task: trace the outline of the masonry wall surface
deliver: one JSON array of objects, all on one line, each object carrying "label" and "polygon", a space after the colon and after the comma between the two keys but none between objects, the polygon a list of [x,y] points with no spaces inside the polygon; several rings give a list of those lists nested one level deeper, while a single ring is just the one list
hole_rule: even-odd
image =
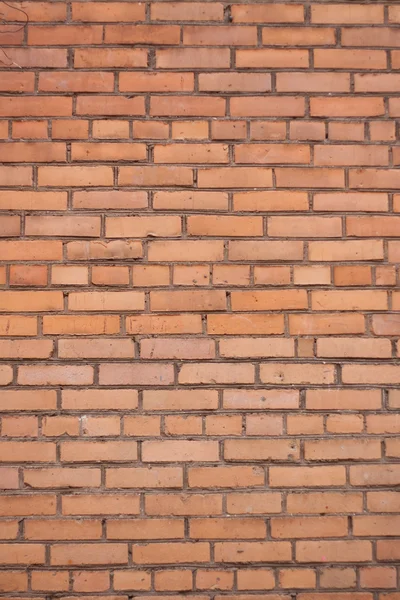
[{"label": "masonry wall surface", "polygon": [[0,237],[0,594],[1,598],[176,599],[182,594],[194,600],[399,600],[397,566],[400,560],[400,462],[400,300],[398,263],[400,256],[400,152],[396,119],[400,117],[400,2],[317,1],[249,2],[28,1],[0,3]]}]

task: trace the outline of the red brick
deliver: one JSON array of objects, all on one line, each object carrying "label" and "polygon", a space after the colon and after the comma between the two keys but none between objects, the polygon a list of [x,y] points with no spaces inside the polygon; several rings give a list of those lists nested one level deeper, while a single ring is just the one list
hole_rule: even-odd
[{"label": "red brick", "polygon": [[224,116],[225,112],[225,99],[221,98],[208,97],[174,96],[155,96],[151,98],[150,113],[153,116],[182,116],[186,117],[191,116]]},{"label": "red brick", "polygon": [[400,46],[400,37],[396,29],[380,27],[379,28],[371,27],[366,27],[360,28],[355,27],[351,28],[344,28],[342,31],[342,45],[345,46],[394,47]]},{"label": "red brick", "polygon": [[277,73],[277,92],[330,92],[337,93],[350,91],[350,80],[348,74],[335,73]]},{"label": "red brick", "polygon": [[[48,125],[47,121],[42,121],[14,121],[12,127],[12,137],[15,139],[48,139]],[[4,137],[8,137],[8,133],[7,135]]]},{"label": "red brick", "polygon": [[326,384],[332,384],[335,379],[335,370],[334,365],[326,364],[320,364],[316,365],[311,369],[310,365],[301,364],[279,363],[266,363],[261,366],[261,380],[263,383],[285,385],[309,383]]},{"label": "red brick", "polygon": [[222,311],[226,309],[226,293],[222,291],[188,291],[154,291],[150,293],[150,302],[151,310],[156,312],[205,311],[203,310]]},{"label": "red brick", "polygon": [[172,383],[173,379],[173,367],[171,364],[157,363],[145,364],[147,363],[137,364],[113,363],[105,363],[100,366],[100,385],[168,385]]},{"label": "red brick", "polygon": [[230,514],[275,514],[281,512],[281,494],[273,492],[256,492],[248,493],[244,492],[242,493],[232,493],[227,496],[227,512]]},{"label": "red brick", "polygon": [[[98,48],[76,48],[74,55],[74,68],[128,68],[147,67],[148,57],[148,50],[141,48]],[[128,8],[124,6],[124,11]]]},{"label": "red brick", "polygon": [[200,91],[222,92],[266,92],[271,91],[271,80],[269,74],[231,73],[211,73],[207,74],[199,74],[199,87]]},{"label": "red brick", "polygon": [[72,2],[72,21],[92,22],[96,21],[101,22],[117,22],[125,20],[130,21],[140,21],[145,20],[145,7],[140,3],[133,3],[129,6],[122,2],[110,2],[106,3],[98,2]]},{"label": "red brick", "polygon": [[327,537],[331,538],[338,537],[346,537],[347,533],[347,518],[333,516],[323,517],[320,516],[316,517],[280,517],[271,519],[271,532],[272,538],[284,538],[295,539],[313,537],[317,536],[321,538]]},{"label": "red brick", "polygon": [[180,28],[175,25],[163,26],[165,25],[132,25],[127,24],[123,25],[107,25],[105,28],[105,44],[161,44],[166,45],[179,44],[180,34]]},{"label": "red brick", "polygon": [[156,3],[151,6],[151,19],[154,21],[177,21],[181,20],[186,21],[223,21],[223,5],[220,3],[209,4],[200,2],[187,3],[183,5],[178,2],[163,2],[161,3]]},{"label": "red brick", "polygon": [[69,587],[69,577],[67,572],[47,571],[36,571],[32,573],[31,585],[33,590],[38,591],[46,591],[55,592],[68,591]]},{"label": "red brick", "polygon": [[343,466],[337,466],[287,467],[272,466],[270,469],[270,487],[286,487],[290,488],[315,487],[338,486],[345,484],[345,471]]},{"label": "red brick", "polygon": [[41,73],[39,77],[39,91],[54,92],[112,92],[114,88],[114,79],[112,73],[87,73],[55,72],[49,72],[47,73]]},{"label": "red brick", "polygon": [[106,471],[106,487],[111,488],[177,488],[181,488],[183,479],[181,467],[158,467],[156,470],[151,467],[129,468],[108,468]]},{"label": "red brick", "polygon": [[259,212],[303,211],[308,210],[308,206],[307,193],[299,191],[295,192],[279,191],[272,191],[234,192],[234,211],[249,210]]},{"label": "red brick", "polygon": [[126,186],[165,187],[178,186],[191,187],[193,182],[193,170],[187,167],[181,167],[147,166],[143,167],[137,166],[132,167],[120,167],[119,172],[119,185]]},{"label": "red brick", "polygon": [[305,442],[305,455],[307,460],[315,461],[356,460],[368,460],[379,459],[381,456],[380,442],[378,440],[370,439],[347,440],[345,437],[341,439],[330,440],[308,441]]},{"label": "red brick", "polygon": [[74,565],[101,565],[128,564],[128,548],[126,544],[112,543],[106,544],[66,544],[54,545],[51,550],[51,555],[50,559],[51,565],[59,566]]},{"label": "red brick", "polygon": [[189,532],[191,538],[200,539],[250,539],[265,538],[266,533],[265,523],[260,519],[221,518],[191,518]]},{"label": "red brick", "polygon": [[262,116],[275,117],[300,117],[304,116],[304,99],[300,97],[273,97],[260,99],[260,97],[249,97],[243,98],[237,97],[233,97],[230,104],[232,116],[239,117],[258,117]]},{"label": "red brick", "polygon": [[162,216],[145,216],[141,217],[107,217],[106,222],[106,236],[110,238],[114,238],[133,237],[137,238],[146,237],[178,237],[181,233],[181,219],[177,216],[172,216],[168,217]]},{"label": "red brick", "polygon": [[80,95],[77,100],[76,113],[79,115],[106,116],[143,115],[145,110],[144,105],[144,98],[140,97],[135,97],[131,98],[122,96],[103,96],[99,95],[95,96],[88,96]]},{"label": "red brick", "polygon": [[294,441],[286,440],[276,441],[278,440],[227,440],[224,444],[224,456],[226,461],[254,461],[261,460],[284,461],[295,461],[299,459],[299,447]]},{"label": "red brick", "polygon": [[0,209],[0,415],[1,512],[0,590],[7,600],[49,596],[149,600],[209,600],[291,600],[398,600],[396,570],[399,554],[399,460],[400,307],[399,276],[400,152],[396,145],[400,59],[400,10],[394,3],[268,1],[189,1],[20,0],[2,6],[0,132]]},{"label": "red brick", "polygon": [[233,585],[233,572],[219,571],[213,569],[208,571],[204,570],[198,569],[196,573],[196,588],[202,590],[215,590],[213,589],[222,590],[227,590],[232,589]]},{"label": "red brick", "polygon": [[264,49],[240,49],[236,51],[236,65],[240,68],[307,68],[309,64],[309,56],[307,50],[285,49]]},{"label": "red brick", "polygon": [[165,462],[200,461],[216,461],[218,458],[218,446],[217,442],[211,441],[183,441],[168,440],[164,441],[146,441],[142,443],[143,462]]},{"label": "red brick", "polygon": [[236,23],[301,23],[304,21],[303,6],[299,4],[281,5],[267,4],[266,6],[254,4],[252,5],[240,4],[231,6],[232,14],[232,21]]},{"label": "red brick", "polygon": [[168,411],[172,411],[209,410],[216,409],[218,405],[217,392],[210,390],[145,390],[143,397],[143,405],[145,410]]},{"label": "red brick", "polygon": [[277,542],[217,542],[215,545],[215,559],[217,563],[253,563],[269,561],[280,562],[285,562],[290,559],[291,553],[291,548],[289,542]]},{"label": "red brick", "polygon": [[156,563],[160,565],[167,564],[194,563],[208,563],[210,555],[209,543],[204,542],[169,542],[167,543],[158,543],[137,545],[133,545],[132,559],[134,564],[141,564],[143,565]]},{"label": "red brick", "polygon": [[11,571],[5,570],[0,573],[0,587],[3,592],[23,592],[27,591],[28,581],[28,573],[21,571]]},{"label": "red brick", "polygon": [[264,45],[285,45],[290,38],[290,46],[304,46],[335,45],[335,30],[331,28],[294,27],[288,28],[281,27],[279,28],[270,27],[262,29],[262,41]]},{"label": "red brick", "polygon": [[157,68],[162,68],[167,69],[171,68],[188,69],[206,69],[229,68],[230,64],[230,55],[229,48],[169,48],[165,49],[156,49],[156,64]]},{"label": "red brick", "polygon": [[155,573],[155,581],[154,586],[157,591],[178,591],[191,590],[193,583],[192,571],[182,570],[164,570]]},{"label": "red brick", "polygon": [[254,369],[253,365],[244,363],[193,363],[191,364],[183,365],[180,370],[179,377],[179,382],[183,384],[204,384],[219,383],[223,384],[248,383],[253,383],[254,379]]},{"label": "red brick", "polygon": [[197,25],[195,26],[187,26],[183,28],[183,43],[186,45],[196,46],[197,45],[211,45],[216,46],[220,45],[237,46],[255,45],[257,41],[257,32],[256,27],[246,26],[237,27],[229,26],[207,26]]},{"label": "red brick", "polygon": [[264,481],[264,473],[262,469],[257,467],[247,467],[226,466],[222,467],[191,467],[188,473],[189,483],[189,487],[195,488],[242,487],[253,487],[263,485]]},{"label": "red brick", "polygon": [[118,570],[114,572],[114,590],[149,590],[151,586],[151,577],[150,573],[146,571],[134,570]]},{"label": "red brick", "polygon": [[[215,350],[213,341],[206,339],[197,338],[194,340],[186,340],[178,338],[168,338],[164,339],[160,338],[158,339],[145,339],[140,342],[140,357],[147,359],[182,359],[186,360],[199,359],[210,359],[215,357]],[[0,346],[0,355],[1,353],[1,344]]]},{"label": "red brick", "polygon": [[90,486],[91,487],[98,487],[100,484],[100,470],[91,468],[83,468],[53,467],[55,468],[25,469],[24,474],[24,482],[31,488],[78,488]]},{"label": "red brick", "polygon": [[128,333],[139,334],[155,334],[159,333],[165,335],[171,334],[172,335],[181,333],[185,334],[201,333],[201,316],[192,314],[179,314],[177,315],[149,315],[133,316],[127,317],[126,326]]},{"label": "red brick", "polygon": [[0,564],[26,565],[26,566],[35,564],[44,565],[45,561],[45,546],[42,544],[29,544],[29,545],[21,543],[7,544],[0,544]]},{"label": "red brick", "polygon": [[274,291],[268,290],[266,291],[239,291],[233,291],[231,294],[233,311],[243,311],[247,310],[254,311],[276,310],[289,309],[298,309],[307,308],[307,302],[306,293],[302,290],[290,290]]},{"label": "red brick", "polygon": [[299,407],[299,396],[297,391],[293,390],[282,390],[278,391],[270,390],[238,390],[226,390],[224,393],[224,398],[223,402],[224,408],[238,410],[242,409],[247,410],[282,409],[294,409]]},{"label": "red brick", "polygon": [[241,569],[237,571],[237,585],[239,590],[269,590],[275,588],[275,580],[273,571],[270,569]]},{"label": "red brick", "polygon": [[311,17],[311,22],[316,23],[361,24],[375,24],[384,22],[383,7],[381,6],[366,6],[359,4],[350,5],[344,4],[339,4],[334,7],[327,5],[320,5],[312,6]]},{"label": "red brick", "polygon": [[30,25],[28,33],[28,44],[36,46],[69,45],[75,45],[83,42],[84,45],[99,44],[102,42],[102,26],[74,25],[58,25],[48,26]]},{"label": "red brick", "polygon": [[296,543],[296,557],[299,562],[324,562],[328,560],[330,562],[367,562],[371,560],[372,554],[371,543],[367,541],[351,540],[345,541],[301,541]]},{"label": "red brick", "polygon": [[74,571],[73,574],[73,587],[74,591],[81,592],[88,592],[107,591],[110,585],[109,580],[110,579],[108,571]]}]

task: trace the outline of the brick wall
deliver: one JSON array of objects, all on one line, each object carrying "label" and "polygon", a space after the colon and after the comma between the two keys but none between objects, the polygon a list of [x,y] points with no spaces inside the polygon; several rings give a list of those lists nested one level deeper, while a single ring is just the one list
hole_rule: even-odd
[{"label": "brick wall", "polygon": [[1,3],[0,98],[0,386],[0,592],[2,597],[41,598],[176,599],[181,592],[195,600],[398,600],[396,567],[400,559],[399,463],[400,401],[400,301],[398,264],[400,254],[400,148],[397,144],[396,118],[400,117],[400,2],[314,1],[256,2],[29,1]]}]

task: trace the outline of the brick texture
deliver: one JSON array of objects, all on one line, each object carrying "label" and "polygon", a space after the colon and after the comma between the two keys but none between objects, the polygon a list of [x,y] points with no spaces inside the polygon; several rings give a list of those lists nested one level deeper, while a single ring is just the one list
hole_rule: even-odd
[{"label": "brick texture", "polygon": [[400,522],[400,365],[400,149],[398,145],[400,109],[400,3],[396,0],[18,0],[0,3],[0,594],[3,599],[175,600],[279,600],[399,600]]}]

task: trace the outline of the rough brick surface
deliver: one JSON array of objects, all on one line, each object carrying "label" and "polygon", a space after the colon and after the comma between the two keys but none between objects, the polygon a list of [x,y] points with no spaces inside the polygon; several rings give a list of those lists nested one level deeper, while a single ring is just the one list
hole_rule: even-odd
[{"label": "rough brick surface", "polygon": [[400,460],[400,276],[400,149],[398,143],[400,108],[400,0],[15,0],[0,5],[0,599],[177,600],[183,595],[198,600],[399,600]]}]

